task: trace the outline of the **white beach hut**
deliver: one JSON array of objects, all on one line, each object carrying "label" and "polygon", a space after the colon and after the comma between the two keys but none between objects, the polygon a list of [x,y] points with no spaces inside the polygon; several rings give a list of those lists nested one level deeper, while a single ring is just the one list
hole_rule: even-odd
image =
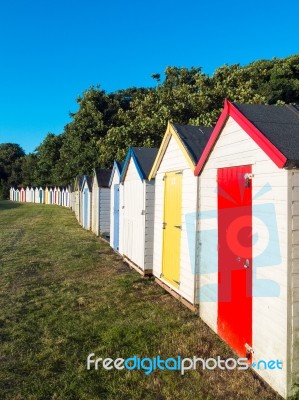
[{"label": "white beach hut", "polygon": [[198,178],[194,176],[194,169],[211,135],[212,128],[200,126],[188,126],[169,123],[157,156],[150,174],[149,179],[155,178],[155,203],[154,236],[153,274],[159,284],[192,309],[198,301],[196,294],[196,288],[198,277],[195,260],[196,248],[195,222],[188,219],[190,213],[196,213],[197,208]]},{"label": "white beach hut", "polygon": [[28,185],[26,188],[26,202],[32,202],[31,193],[31,189]]},{"label": "white beach hut", "polygon": [[120,218],[120,237],[123,255],[125,259],[130,265],[138,270],[142,274],[148,274],[152,272],[153,256],[153,227],[155,190],[154,181],[148,182],[148,176],[158,151],[158,149],[152,148],[144,148],[132,147],[128,151],[120,179],[121,185],[122,212]]},{"label": "white beach hut", "polygon": [[90,176],[84,175],[83,178],[81,190],[80,216],[81,220],[80,222],[84,229],[89,230],[91,229],[91,220],[92,198],[92,180]]},{"label": "white beach hut", "polygon": [[109,182],[111,174],[111,169],[106,169],[96,168],[94,171],[92,182],[92,230],[97,236],[101,235],[105,237],[105,238],[109,238],[110,232],[110,193]]},{"label": "white beach hut", "polygon": [[80,216],[81,190],[83,179],[83,175],[77,175],[74,182],[74,189],[75,205],[74,209],[76,217],[79,223],[81,220]]},{"label": "white beach hut", "polygon": [[15,198],[15,189],[16,188],[12,187],[10,189],[10,201],[15,201],[14,196]]},{"label": "white beach hut", "polygon": [[113,167],[110,178],[109,182],[110,192],[110,246],[116,251],[122,254],[122,247],[119,238],[120,214],[121,210],[120,197],[120,178],[123,166],[123,162],[114,161]]},{"label": "white beach hut", "polygon": [[200,274],[199,302],[200,317],[231,346],[239,356],[248,358],[256,372],[278,392],[284,397],[292,395],[299,382],[299,348],[298,344],[299,330],[299,135],[299,108],[291,105],[240,105],[226,101],[223,110],[204,152],[199,160],[195,173],[200,177],[199,193],[198,236],[198,262]]},{"label": "white beach hut", "polygon": [[34,187],[31,187],[30,192],[29,199],[30,199],[29,201],[33,203],[35,202],[35,191]]},{"label": "white beach hut", "polygon": [[18,187],[15,191],[15,201],[19,202],[21,201],[21,197],[20,190]]}]

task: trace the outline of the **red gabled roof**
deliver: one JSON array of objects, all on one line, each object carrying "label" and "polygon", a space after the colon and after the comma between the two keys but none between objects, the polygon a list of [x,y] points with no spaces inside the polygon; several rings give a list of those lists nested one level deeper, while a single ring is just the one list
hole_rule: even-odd
[{"label": "red gabled roof", "polygon": [[247,119],[234,105],[227,100],[225,100],[224,104],[224,108],[220,116],[209,140],[199,160],[196,168],[194,172],[195,175],[199,175],[201,172],[209,156],[212,151],[215,144],[228,118],[232,117],[241,127],[257,144],[269,157],[280,169],[286,164],[287,158],[277,149],[254,124]]}]

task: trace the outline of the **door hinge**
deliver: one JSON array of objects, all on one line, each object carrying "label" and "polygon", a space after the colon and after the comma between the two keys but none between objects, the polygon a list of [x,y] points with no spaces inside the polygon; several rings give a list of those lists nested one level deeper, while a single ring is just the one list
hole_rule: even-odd
[{"label": "door hinge", "polygon": [[162,272],[160,275],[160,278],[163,278],[164,276],[164,274]]},{"label": "door hinge", "polygon": [[253,354],[254,352],[253,348],[248,344],[246,342],[244,346],[245,348],[247,353],[249,354]]},{"label": "door hinge", "polygon": [[168,223],[164,222],[162,224],[162,229],[165,229],[167,224]]}]

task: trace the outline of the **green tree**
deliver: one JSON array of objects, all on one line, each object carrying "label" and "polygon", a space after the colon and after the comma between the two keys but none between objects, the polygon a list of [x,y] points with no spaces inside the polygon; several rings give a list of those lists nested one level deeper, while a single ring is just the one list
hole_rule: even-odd
[{"label": "green tree", "polygon": [[44,140],[35,150],[34,159],[31,160],[31,162],[36,162],[36,172],[34,178],[35,184],[39,186],[54,185],[60,184],[57,180],[58,178],[55,172],[60,159],[60,150],[62,146],[63,140],[62,135],[55,135],[52,133],[48,133]]},{"label": "green tree", "polygon": [[16,186],[22,183],[22,176],[21,172],[22,160],[25,155],[24,151],[20,145],[12,143],[5,143],[0,145],[0,198],[8,198],[9,194],[9,190],[11,186]]}]

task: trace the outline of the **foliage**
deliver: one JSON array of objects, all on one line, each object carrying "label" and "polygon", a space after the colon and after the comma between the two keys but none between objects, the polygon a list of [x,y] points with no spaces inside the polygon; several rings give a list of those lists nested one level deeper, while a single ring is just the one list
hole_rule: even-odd
[{"label": "foliage", "polygon": [[[245,103],[278,104],[289,103],[299,103],[299,54],[282,59],[260,60],[244,66],[237,64],[219,67],[212,76],[205,74],[200,67],[167,67],[162,78],[160,73],[152,74],[154,84],[152,88],[129,88],[108,94],[98,86],[92,86],[77,99],[78,110],[71,114],[72,121],[66,125],[61,135],[48,134],[34,154],[26,156],[21,168],[23,175],[21,182],[35,182],[39,185],[57,184],[62,185],[69,183],[77,174],[91,174],[94,167],[111,167],[114,159],[123,160],[129,146],[159,147],[168,121],[184,124],[214,126],[222,109],[225,97],[234,102]],[[36,164],[35,172],[31,172]]]},{"label": "foliage", "polygon": [[24,151],[18,144],[8,143],[0,144],[0,198],[4,198],[8,197],[9,187],[18,185],[22,183],[22,161],[25,155]]}]

